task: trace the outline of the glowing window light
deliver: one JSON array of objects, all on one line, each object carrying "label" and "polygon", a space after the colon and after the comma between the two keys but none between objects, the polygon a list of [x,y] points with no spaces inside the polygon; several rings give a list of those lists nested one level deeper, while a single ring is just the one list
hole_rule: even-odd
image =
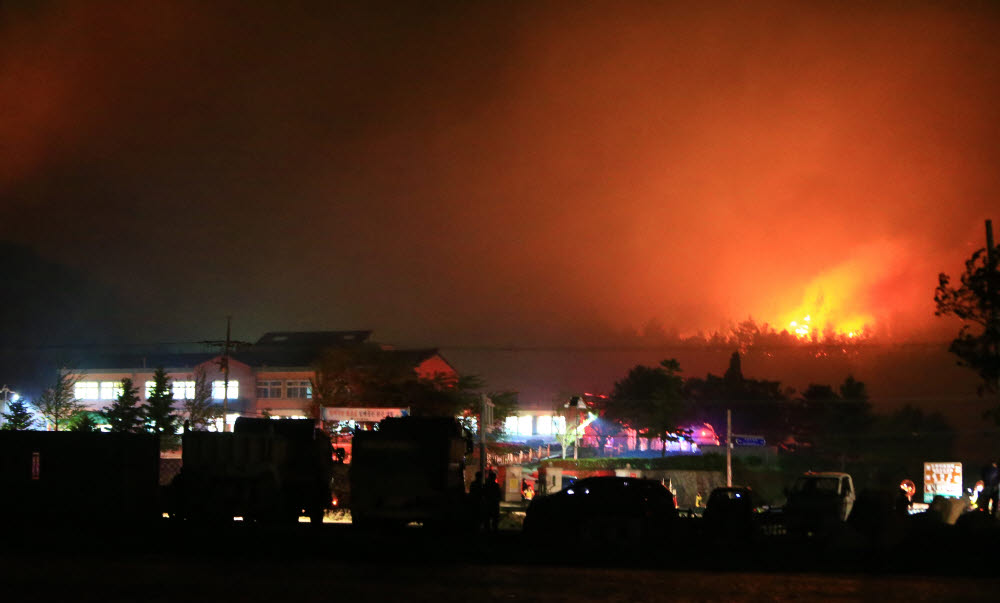
[{"label": "glowing window light", "polygon": [[540,435],[552,435],[552,416],[539,416],[537,419],[537,433]]},{"label": "glowing window light", "polygon": [[518,417],[514,416],[508,416],[505,420],[504,425],[504,429],[506,433],[512,435],[517,434],[518,430]]},{"label": "glowing window light", "polygon": [[172,388],[173,396],[175,400],[193,399],[195,396],[195,381],[174,381],[172,384]]},{"label": "glowing window light", "polygon": [[227,397],[227,392],[229,400],[237,399],[239,396],[239,383],[235,380],[230,380],[228,383],[228,392],[226,391],[225,382],[221,380],[212,382],[212,396],[214,399],[221,400]]},{"label": "glowing window light", "polygon": [[96,381],[81,381],[74,384],[74,397],[80,400],[100,400],[100,394],[99,383]]},{"label": "glowing window light", "polygon": [[120,382],[116,381],[106,381],[100,383],[100,400],[116,400],[124,391]]},{"label": "glowing window light", "polygon": [[518,417],[518,429],[517,431],[519,436],[529,436],[533,435],[533,417],[529,415]]}]

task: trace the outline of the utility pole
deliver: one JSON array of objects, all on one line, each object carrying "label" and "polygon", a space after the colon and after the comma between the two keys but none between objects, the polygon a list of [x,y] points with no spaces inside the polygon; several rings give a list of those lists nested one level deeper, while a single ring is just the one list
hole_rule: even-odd
[{"label": "utility pole", "polygon": [[231,338],[231,316],[227,316],[226,338],[222,341],[202,341],[201,343],[222,349],[222,355],[218,362],[224,378],[223,401],[223,432],[229,431],[227,422],[228,410],[228,401],[229,379],[230,352],[236,348],[250,346],[252,343],[241,341],[233,341]]},{"label": "utility pole", "polygon": [[732,487],[732,437],[731,414],[731,410],[727,409],[726,453],[726,483],[727,487]]},{"label": "utility pole", "polygon": [[[985,220],[986,233],[986,268],[987,272],[986,283],[986,297],[988,301],[987,334],[992,332],[993,336],[991,355],[995,358],[1000,355],[1000,349],[996,349],[998,345],[996,338],[1000,333],[1000,319],[997,314],[998,308],[993,304],[994,296],[993,285],[994,275],[997,271],[997,264],[998,260],[995,247],[991,220]],[[1000,517],[1000,503],[993,510],[994,517]],[[1000,383],[994,382],[994,387],[1000,386]],[[988,334],[985,341],[991,341]],[[1000,403],[1000,390],[997,395]]]},{"label": "utility pole", "polygon": [[[987,256],[986,260],[987,274],[986,284],[987,290],[988,309],[989,313],[987,329],[995,332],[1000,331],[1000,324],[998,324],[998,309],[993,303],[993,275],[997,270],[997,266],[998,260],[994,243],[992,223],[988,218],[985,222],[986,230],[986,246]],[[993,348],[994,355],[1000,353],[1000,350]]]},{"label": "utility pole", "polygon": [[996,260],[993,239],[992,221],[988,218],[985,222],[986,227],[987,247],[987,260],[990,267],[993,267]]}]

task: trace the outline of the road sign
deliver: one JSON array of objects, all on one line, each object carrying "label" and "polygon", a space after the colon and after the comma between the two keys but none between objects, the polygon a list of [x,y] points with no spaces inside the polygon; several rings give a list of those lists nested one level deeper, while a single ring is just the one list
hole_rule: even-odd
[{"label": "road sign", "polygon": [[735,446],[762,447],[766,445],[766,441],[763,436],[743,435],[733,435]]},{"label": "road sign", "polygon": [[955,498],[961,498],[963,495],[962,462],[924,462],[924,503],[930,503],[936,495]]}]

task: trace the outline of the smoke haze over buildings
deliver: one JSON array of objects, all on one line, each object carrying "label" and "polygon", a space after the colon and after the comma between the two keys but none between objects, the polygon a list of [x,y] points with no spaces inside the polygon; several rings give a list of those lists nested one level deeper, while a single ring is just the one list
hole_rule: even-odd
[{"label": "smoke haze over buildings", "polygon": [[749,316],[780,328],[821,306],[829,323],[868,320],[875,333],[895,341],[946,339],[957,327],[932,316],[937,272],[957,273],[971,251],[982,246],[982,227],[1000,192],[1000,45],[1000,13],[990,4],[889,3],[607,4],[409,3],[33,2],[0,7],[0,237],[73,269],[125,301],[116,315],[137,340],[216,338],[227,314],[235,315],[237,336],[252,339],[266,330],[372,328],[381,340],[414,345],[533,345],[598,342],[654,322],[682,334],[722,329]]}]

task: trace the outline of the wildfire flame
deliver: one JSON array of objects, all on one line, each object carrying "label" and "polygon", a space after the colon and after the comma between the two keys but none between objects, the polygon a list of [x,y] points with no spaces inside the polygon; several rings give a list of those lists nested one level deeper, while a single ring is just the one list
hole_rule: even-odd
[{"label": "wildfire flame", "polygon": [[850,340],[859,340],[870,337],[872,318],[864,316],[857,316],[835,322],[829,319],[821,321],[814,321],[811,314],[807,314],[799,320],[789,320],[787,330],[801,340],[809,340],[827,338],[831,335],[845,337]]},{"label": "wildfire flame", "polygon": [[802,303],[777,324],[787,325],[787,331],[801,340],[819,341],[833,339],[862,340],[871,336],[876,322],[874,316],[866,307],[873,301],[867,291],[871,283],[878,280],[879,271],[872,266],[875,262],[855,261],[843,264],[816,277],[806,288]]}]

